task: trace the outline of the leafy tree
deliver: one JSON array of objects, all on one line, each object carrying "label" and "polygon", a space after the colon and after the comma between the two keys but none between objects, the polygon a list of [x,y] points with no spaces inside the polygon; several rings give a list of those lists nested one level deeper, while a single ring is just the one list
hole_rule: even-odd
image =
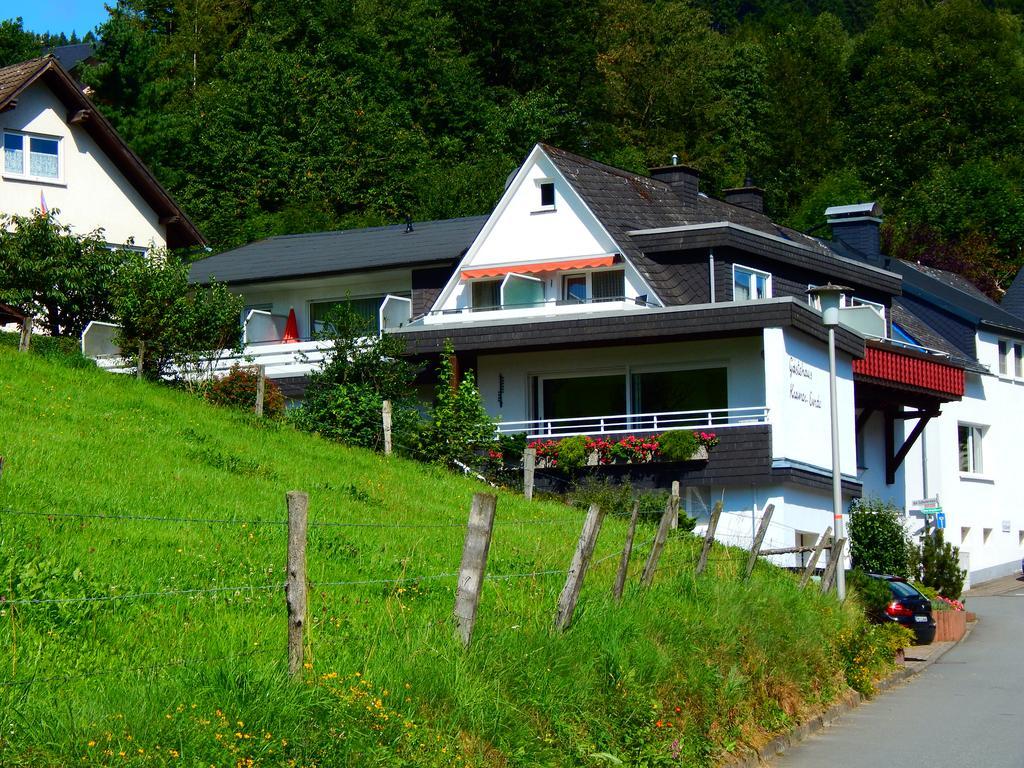
[{"label": "leafy tree", "polygon": [[464,371],[460,382],[456,378],[454,359],[454,349],[450,341],[446,341],[439,365],[438,379],[430,422],[424,429],[421,438],[420,453],[435,462],[451,467],[474,462],[477,451],[493,443],[495,438],[493,421],[485,409],[472,371]]},{"label": "leafy tree", "polygon": [[23,29],[23,21],[21,17],[0,20],[0,67],[6,66],[37,57],[41,53],[42,46],[39,37]]},{"label": "leafy tree", "polygon": [[953,600],[959,599],[962,593],[966,572],[959,567],[959,548],[944,540],[943,530],[938,529],[933,532],[926,532],[920,549],[921,579],[924,584],[934,589],[943,596]]},{"label": "leafy tree", "polygon": [[893,505],[876,498],[854,500],[849,515],[849,531],[852,565],[868,573],[889,574],[909,578],[912,574],[911,564],[913,547],[900,516],[900,510]]},{"label": "leafy tree", "polygon": [[79,337],[90,320],[108,319],[110,313],[110,283],[125,254],[111,251],[104,242],[100,230],[80,236],[58,221],[59,210],[54,209],[46,215],[0,217],[0,301],[24,308],[50,335]]},{"label": "leafy tree", "polygon": [[132,253],[119,269],[113,282],[112,301],[114,316],[120,324],[118,342],[125,354],[152,379],[175,376],[190,382],[200,377],[206,378],[213,363],[225,353],[241,351],[241,326],[239,321],[243,303],[242,297],[231,293],[223,283],[213,282],[207,286],[192,286],[188,280],[189,265],[168,254],[155,251],[145,255]]},{"label": "leafy tree", "polygon": [[375,333],[364,316],[358,314],[348,302],[337,307],[329,314],[321,337],[332,342],[320,370],[311,375],[302,408],[295,412],[295,421],[300,428],[320,434],[329,439],[381,451],[384,446],[382,414],[383,400],[392,402],[392,434],[394,443],[400,448],[411,445],[420,419],[413,390],[417,367],[404,357],[404,340],[392,335]]}]

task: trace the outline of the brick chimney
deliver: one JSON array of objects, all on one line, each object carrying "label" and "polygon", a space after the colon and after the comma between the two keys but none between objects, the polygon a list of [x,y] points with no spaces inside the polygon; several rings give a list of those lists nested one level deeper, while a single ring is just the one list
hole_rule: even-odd
[{"label": "brick chimney", "polygon": [[667,183],[680,198],[689,198],[696,197],[699,192],[699,173],[696,169],[679,164],[653,168],[649,171],[651,178]]},{"label": "brick chimney", "polygon": [[744,186],[722,190],[726,202],[758,213],[764,213],[764,190],[755,185],[753,179],[748,176],[744,182]]},{"label": "brick chimney", "polygon": [[879,204],[873,202],[830,207],[825,211],[826,221],[832,230],[833,239],[854,250],[856,255],[874,265],[883,267],[880,241],[880,227],[882,220],[882,210]]}]

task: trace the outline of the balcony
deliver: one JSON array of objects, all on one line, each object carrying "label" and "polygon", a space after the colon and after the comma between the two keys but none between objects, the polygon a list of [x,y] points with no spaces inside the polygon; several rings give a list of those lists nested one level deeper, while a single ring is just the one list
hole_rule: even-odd
[{"label": "balcony", "polygon": [[650,434],[676,430],[721,429],[742,426],[763,425],[769,423],[769,409],[764,406],[752,406],[720,409],[563,418],[557,418],[502,422],[496,425],[497,435],[526,433],[527,439],[558,439],[580,435],[591,436],[623,434]]}]

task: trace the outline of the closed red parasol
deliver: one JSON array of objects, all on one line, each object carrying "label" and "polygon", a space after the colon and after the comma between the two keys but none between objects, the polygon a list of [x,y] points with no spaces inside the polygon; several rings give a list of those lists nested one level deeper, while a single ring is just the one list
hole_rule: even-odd
[{"label": "closed red parasol", "polygon": [[285,327],[282,339],[282,343],[294,343],[300,341],[296,316],[294,308],[290,308]]}]

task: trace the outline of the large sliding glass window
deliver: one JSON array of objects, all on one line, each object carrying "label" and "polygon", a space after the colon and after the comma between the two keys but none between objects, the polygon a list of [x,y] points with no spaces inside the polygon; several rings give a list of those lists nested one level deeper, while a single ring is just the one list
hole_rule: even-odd
[{"label": "large sliding glass window", "polygon": [[477,310],[487,310],[496,309],[501,306],[501,299],[500,294],[501,284],[501,280],[487,280],[472,283],[472,309]]},{"label": "large sliding glass window", "polygon": [[711,368],[707,369],[663,371],[632,374],[632,413],[658,413],[680,411],[724,409],[728,407],[727,368]]},{"label": "large sliding glass window", "polygon": [[543,379],[541,385],[542,412],[543,418],[570,418],[592,416],[618,415],[626,413],[626,380],[624,374]]},{"label": "large sliding glass window", "polygon": [[366,322],[366,333],[377,333],[380,329],[379,311],[385,295],[378,296],[321,302],[310,303],[310,321],[313,334],[328,330],[328,319],[331,312],[336,308],[348,304],[357,315]]}]

